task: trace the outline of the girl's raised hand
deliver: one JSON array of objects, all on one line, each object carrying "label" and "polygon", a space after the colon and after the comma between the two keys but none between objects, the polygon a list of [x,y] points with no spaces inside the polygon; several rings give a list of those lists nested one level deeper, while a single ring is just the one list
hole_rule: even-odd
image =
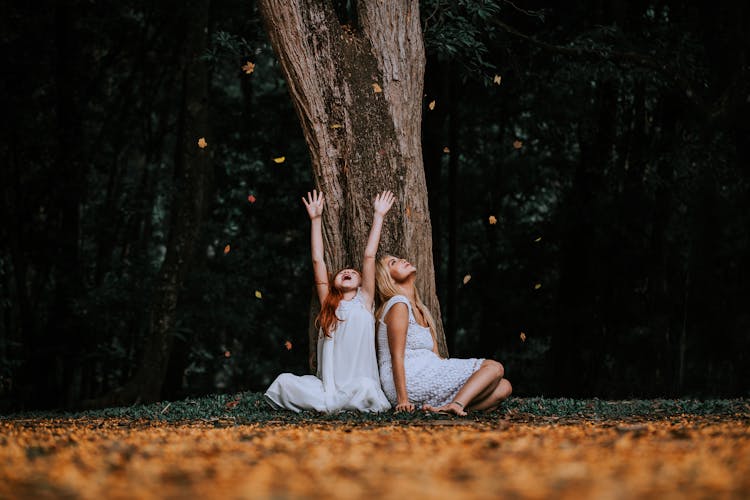
[{"label": "girl's raised hand", "polygon": [[319,193],[314,189],[312,193],[308,192],[306,200],[304,196],[302,199],[303,203],[305,206],[311,220],[321,217],[323,212],[324,204],[324,199],[323,192]]},{"label": "girl's raised hand", "polygon": [[373,204],[375,213],[384,216],[390,209],[395,201],[395,197],[391,191],[384,191],[377,195],[375,199]]}]

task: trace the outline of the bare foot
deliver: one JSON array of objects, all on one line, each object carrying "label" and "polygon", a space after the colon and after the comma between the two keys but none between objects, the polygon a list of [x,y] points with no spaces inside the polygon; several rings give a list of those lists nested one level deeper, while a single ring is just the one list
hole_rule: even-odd
[{"label": "bare foot", "polygon": [[425,411],[433,412],[437,413],[454,414],[458,416],[466,416],[467,414],[460,405],[454,402],[452,402],[445,405],[438,407],[426,404],[421,407]]}]

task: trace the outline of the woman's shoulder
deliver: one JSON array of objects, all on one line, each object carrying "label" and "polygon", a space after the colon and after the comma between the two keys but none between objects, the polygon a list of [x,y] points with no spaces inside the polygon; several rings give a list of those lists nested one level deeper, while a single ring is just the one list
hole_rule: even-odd
[{"label": "woman's shoulder", "polygon": [[389,299],[386,303],[389,304],[394,304],[398,302],[404,302],[408,304],[409,302],[408,298],[404,295],[395,295]]},{"label": "woman's shoulder", "polygon": [[395,305],[399,303],[404,303],[410,311],[411,308],[410,303],[407,297],[403,295],[395,295],[386,301],[383,307],[381,315],[381,319],[384,318],[391,308]]}]

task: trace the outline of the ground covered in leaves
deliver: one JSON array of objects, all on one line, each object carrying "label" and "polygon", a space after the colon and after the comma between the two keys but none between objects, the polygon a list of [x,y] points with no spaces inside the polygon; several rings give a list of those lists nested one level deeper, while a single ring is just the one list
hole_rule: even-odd
[{"label": "ground covered in leaves", "polygon": [[83,498],[292,497],[345,498],[382,496],[395,498],[418,497],[487,498],[491,497],[570,498],[583,496],[601,498],[646,497],[744,498],[750,495],[750,403],[746,400],[689,401],[683,400],[617,401],[513,398],[498,412],[461,418],[430,414],[293,414],[268,410],[256,393],[79,413],[27,413],[0,417],[0,498],[78,497]]}]

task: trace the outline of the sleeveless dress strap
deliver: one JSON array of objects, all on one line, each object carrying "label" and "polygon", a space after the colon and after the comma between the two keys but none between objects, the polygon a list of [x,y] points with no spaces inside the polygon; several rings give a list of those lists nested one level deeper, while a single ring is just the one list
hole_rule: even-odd
[{"label": "sleeveless dress strap", "polygon": [[407,297],[400,295],[396,295],[389,299],[386,304],[383,310],[382,315],[379,319],[383,321],[388,312],[394,305],[398,303],[403,303],[407,305],[410,323],[414,318],[412,307]]}]

